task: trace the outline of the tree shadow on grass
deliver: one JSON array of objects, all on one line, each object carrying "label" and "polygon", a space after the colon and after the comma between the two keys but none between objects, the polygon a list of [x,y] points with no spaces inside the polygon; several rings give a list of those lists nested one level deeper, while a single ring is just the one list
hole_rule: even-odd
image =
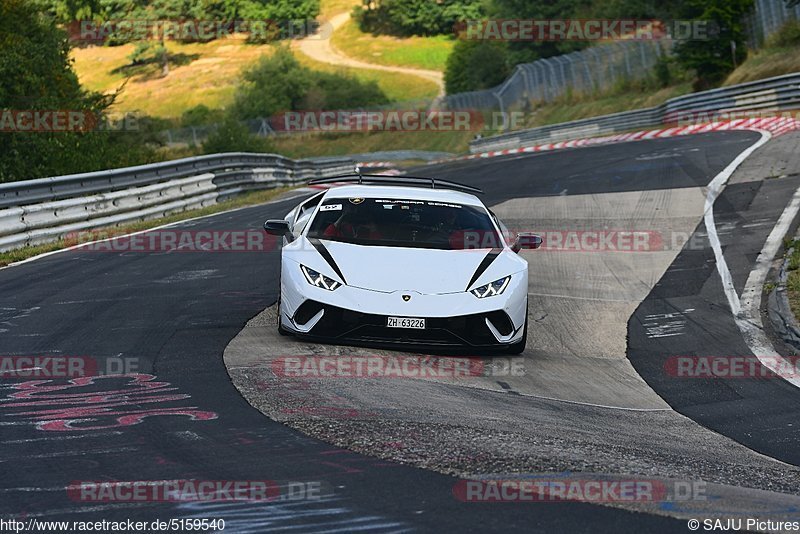
[{"label": "tree shadow on grass", "polygon": [[[136,82],[143,82],[155,79],[161,78],[163,74],[163,65],[160,59],[156,58],[150,58],[140,61],[135,61],[125,65],[116,68],[111,71],[112,74],[122,74]],[[200,54],[189,54],[180,53],[176,54],[169,54],[169,68],[187,65],[200,58]]]}]

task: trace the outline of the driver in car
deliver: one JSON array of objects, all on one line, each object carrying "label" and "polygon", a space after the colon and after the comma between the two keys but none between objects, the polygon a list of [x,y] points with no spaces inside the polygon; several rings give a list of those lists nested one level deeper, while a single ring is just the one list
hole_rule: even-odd
[{"label": "driver in car", "polygon": [[383,236],[373,218],[369,213],[365,213],[365,207],[361,207],[354,210],[350,210],[344,211],[337,221],[329,225],[323,233],[323,237],[344,238],[379,239],[383,239]]}]

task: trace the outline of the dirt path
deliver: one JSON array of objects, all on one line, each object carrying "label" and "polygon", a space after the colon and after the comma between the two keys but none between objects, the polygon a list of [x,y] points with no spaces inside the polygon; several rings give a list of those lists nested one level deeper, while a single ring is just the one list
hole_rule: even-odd
[{"label": "dirt path", "polygon": [[311,36],[297,42],[295,46],[304,54],[317,61],[343,67],[377,70],[412,75],[431,81],[437,84],[439,88],[439,96],[444,95],[444,82],[443,73],[437,71],[406,67],[380,65],[366,62],[348,57],[333,47],[331,42],[332,34],[350,20],[350,15],[347,11],[333,16],[329,21],[330,27],[325,31],[324,27],[321,34]]}]

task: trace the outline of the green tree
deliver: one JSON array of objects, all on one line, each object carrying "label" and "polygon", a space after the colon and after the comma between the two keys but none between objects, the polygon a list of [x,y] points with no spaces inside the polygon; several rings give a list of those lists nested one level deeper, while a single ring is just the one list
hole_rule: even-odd
[{"label": "green tree", "polygon": [[[39,110],[59,110],[82,111],[102,117],[114,98],[84,91],[81,87],[69,61],[69,45],[66,33],[56,27],[53,19],[43,14],[37,6],[27,0],[3,0],[0,4],[0,113]],[[154,156],[138,135],[133,139],[121,133],[95,131],[86,133],[0,132],[0,182],[79,172],[142,162]]]},{"label": "green tree", "polygon": [[353,77],[341,74],[313,71],[301,65],[288,48],[279,47],[273,55],[261,58],[257,64],[246,70],[243,76],[245,81],[238,91],[234,108],[235,115],[241,119],[268,117],[284,111],[301,110],[334,109],[358,108],[383,104],[389,102],[385,95],[374,82],[365,83]]},{"label": "green tree", "polygon": [[[489,18],[506,19],[522,19],[553,20],[588,17],[588,4],[583,0],[554,0],[547,2],[532,2],[528,0],[493,0],[490,5],[489,12]],[[545,41],[523,42],[512,42],[508,44],[509,60],[512,65],[563,54],[584,48],[590,43],[575,41]]]},{"label": "green tree", "polygon": [[746,38],[743,22],[744,17],[752,8],[754,0],[686,0],[682,5],[682,18],[710,22],[708,38],[687,40],[679,44],[676,48],[677,59],[682,66],[695,72],[694,90],[704,90],[715,86],[722,82],[733,69],[747,57]]},{"label": "green tree", "polygon": [[[198,19],[203,18],[202,4],[198,4],[189,0],[152,0],[134,11],[134,17],[149,20],[161,21],[172,20],[179,20],[183,18]],[[170,54],[165,42],[165,35],[159,31],[158,38],[158,43],[147,42],[137,48],[138,53],[134,61],[154,61],[160,64],[162,71],[162,77],[168,76],[170,71]]]},{"label": "green tree", "polygon": [[354,14],[362,31],[404,36],[420,35],[453,34],[456,23],[464,20],[481,18],[484,12],[482,0],[364,0],[363,5],[355,7]]},{"label": "green tree", "polygon": [[310,20],[315,18],[319,13],[319,0],[242,0],[239,4],[239,9],[241,14],[245,20],[256,20],[287,21]]},{"label": "green tree", "polygon": [[[269,21],[279,27],[286,27],[291,22],[313,20],[319,13],[319,0],[32,0],[41,8],[45,9],[62,23],[85,19],[96,19],[100,21],[133,19],[166,20],[203,20],[224,23],[239,20],[250,20]],[[119,44],[127,42],[125,35],[119,35],[111,40],[109,44]]]},{"label": "green tree", "polygon": [[447,94],[485,89],[496,86],[506,79],[510,72],[509,59],[506,44],[494,41],[478,41],[467,40],[457,42],[447,60],[445,74],[445,83]]},{"label": "green tree", "polygon": [[42,7],[49,10],[60,22],[67,23],[78,20],[89,19],[101,11],[101,0],[45,0]]},{"label": "green tree", "polygon": [[253,66],[244,72],[244,83],[240,88],[237,95],[235,107],[237,115],[241,118],[253,118],[270,116],[278,112],[299,108],[309,88],[310,84],[306,71],[287,48],[281,47],[271,56],[262,58]]}]

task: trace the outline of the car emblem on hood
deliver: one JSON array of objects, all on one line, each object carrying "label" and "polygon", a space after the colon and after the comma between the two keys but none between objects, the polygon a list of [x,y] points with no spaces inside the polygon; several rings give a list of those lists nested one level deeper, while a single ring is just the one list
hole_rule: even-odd
[{"label": "car emblem on hood", "polygon": [[357,205],[363,203],[365,199],[356,197],[357,198],[350,198],[349,200],[352,204]]},{"label": "car emblem on hood", "polygon": [[402,299],[406,302],[409,302],[407,301],[411,300],[411,295],[402,295]]}]

